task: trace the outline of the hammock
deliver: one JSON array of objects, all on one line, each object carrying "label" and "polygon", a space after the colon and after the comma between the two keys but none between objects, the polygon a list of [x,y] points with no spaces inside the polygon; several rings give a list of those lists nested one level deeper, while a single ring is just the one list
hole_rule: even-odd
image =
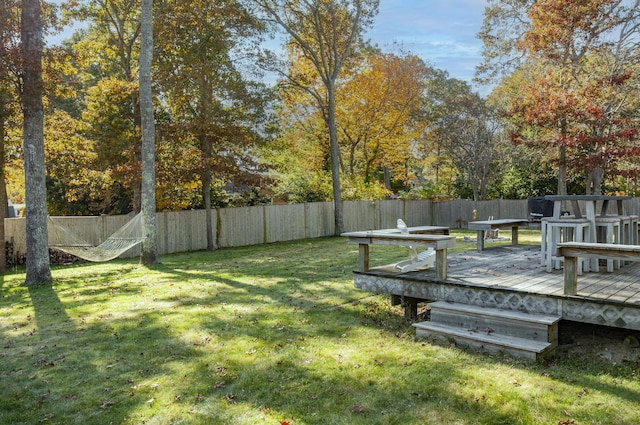
[{"label": "hammock", "polygon": [[57,223],[55,219],[49,216],[48,227],[49,247],[57,249],[89,261],[96,262],[102,262],[112,260],[142,242],[145,238],[142,233],[142,215],[139,213],[132,219],[97,246],[95,246],[79,237],[62,224]]}]

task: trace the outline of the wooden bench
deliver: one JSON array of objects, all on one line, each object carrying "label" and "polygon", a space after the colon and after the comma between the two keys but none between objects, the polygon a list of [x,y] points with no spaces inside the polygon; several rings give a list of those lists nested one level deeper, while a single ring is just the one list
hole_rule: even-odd
[{"label": "wooden bench", "polygon": [[564,257],[564,291],[565,295],[577,295],[577,289],[578,263],[578,257],[586,257],[590,258],[635,261],[640,261],[640,245],[632,245],[601,243],[581,242],[567,242],[558,244],[558,257]]},{"label": "wooden bench", "polygon": [[512,231],[512,236],[511,238],[513,246],[518,244],[518,228],[522,225],[528,224],[528,220],[522,219],[500,219],[496,220],[474,221],[468,223],[468,229],[473,230],[477,230],[477,251],[484,251],[484,245],[485,233],[488,231],[492,231],[504,227],[511,227]]},{"label": "wooden bench", "polygon": [[445,280],[447,275],[447,249],[455,247],[455,236],[435,234],[416,234],[394,233],[383,231],[362,231],[358,232],[353,232],[343,233],[342,236],[348,237],[350,242],[359,243],[359,258],[358,267],[360,271],[369,271],[369,245],[377,244],[420,247],[431,247],[436,251],[435,268],[437,279]]},{"label": "wooden bench", "polygon": [[[450,235],[450,228],[445,226],[415,226],[413,227],[407,227],[406,233],[413,234],[431,234]],[[402,229],[396,228],[391,228],[387,229],[383,229],[375,230],[375,232],[380,233],[387,233],[396,234],[403,233]]]}]

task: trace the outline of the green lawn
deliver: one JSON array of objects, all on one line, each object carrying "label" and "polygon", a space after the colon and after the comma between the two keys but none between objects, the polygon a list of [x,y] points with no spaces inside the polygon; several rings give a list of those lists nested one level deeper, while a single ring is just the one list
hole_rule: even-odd
[{"label": "green lawn", "polygon": [[[32,289],[21,286],[25,275],[20,271],[5,274],[0,285],[0,327],[2,343],[0,350],[0,424],[292,424],[640,424],[640,378],[637,363],[610,364],[596,357],[561,355],[544,364],[522,362],[506,356],[491,356],[428,341],[417,341],[400,308],[390,306],[387,297],[354,290],[351,272],[357,262],[357,246],[340,237],[166,256],[157,267],[143,268],[134,260],[53,268],[54,285]],[[376,262],[406,258],[402,248],[371,249]],[[460,243],[460,249],[475,249],[475,243]],[[521,237],[521,241],[537,237],[535,231]]]}]

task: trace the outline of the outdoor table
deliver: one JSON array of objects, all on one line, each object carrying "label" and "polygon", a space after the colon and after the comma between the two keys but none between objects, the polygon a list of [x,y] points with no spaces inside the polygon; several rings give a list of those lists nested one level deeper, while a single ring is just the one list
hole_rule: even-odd
[{"label": "outdoor table", "polygon": [[496,219],[498,220],[473,221],[468,223],[468,229],[473,230],[477,230],[477,251],[484,251],[484,240],[486,232],[494,229],[498,229],[502,227],[511,227],[512,231],[512,245],[518,245],[518,229],[520,225],[528,224],[528,220],[522,219]]},{"label": "outdoor table", "polygon": [[431,247],[436,251],[435,266],[436,279],[446,280],[447,274],[447,249],[455,247],[455,236],[436,234],[408,234],[397,232],[392,232],[393,228],[384,230],[351,232],[343,233],[342,236],[348,237],[350,242],[359,243],[359,271],[364,272],[369,271],[369,245],[377,244],[405,246],[410,247],[412,246]]},{"label": "outdoor table", "polygon": [[[580,207],[580,202],[584,202],[586,219],[589,223],[589,227],[587,230],[587,237],[584,238],[586,242],[597,243],[596,222],[596,209],[598,201],[602,201],[602,204],[599,216],[606,217],[610,211],[611,204],[615,204],[616,210],[616,215],[623,215],[623,201],[632,198],[628,196],[585,195],[548,195],[543,198],[554,202],[553,215],[554,220],[562,220],[562,202],[567,200],[571,205],[571,212],[576,220],[584,217]],[[590,265],[591,270],[598,271],[598,258],[591,258]],[[609,236],[605,234],[605,240],[610,240]],[[548,257],[546,261],[552,261]],[[548,236],[553,238],[553,235]]]}]

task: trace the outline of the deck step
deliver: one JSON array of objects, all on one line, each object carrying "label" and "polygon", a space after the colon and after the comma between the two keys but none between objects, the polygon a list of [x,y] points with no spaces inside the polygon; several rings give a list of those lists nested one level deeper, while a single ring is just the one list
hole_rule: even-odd
[{"label": "deck step", "polygon": [[439,301],[430,303],[432,322],[455,327],[487,333],[491,333],[557,344],[558,336],[558,324],[561,318],[560,316],[534,314],[508,310],[482,307],[464,304]]},{"label": "deck step", "polygon": [[412,325],[416,328],[416,337],[426,337],[451,338],[458,344],[469,346],[473,348],[494,353],[504,351],[516,357],[534,360],[538,360],[549,355],[555,350],[556,346],[550,342],[534,341],[527,339],[473,330],[469,330],[441,324],[429,322],[423,322]]},{"label": "deck step", "polygon": [[559,316],[535,314],[456,303],[437,301],[429,304],[431,308],[431,321],[413,324],[416,329],[416,338],[432,336],[442,338],[451,338],[457,343],[492,352],[504,351],[518,357],[536,360],[550,355],[557,346]]}]

